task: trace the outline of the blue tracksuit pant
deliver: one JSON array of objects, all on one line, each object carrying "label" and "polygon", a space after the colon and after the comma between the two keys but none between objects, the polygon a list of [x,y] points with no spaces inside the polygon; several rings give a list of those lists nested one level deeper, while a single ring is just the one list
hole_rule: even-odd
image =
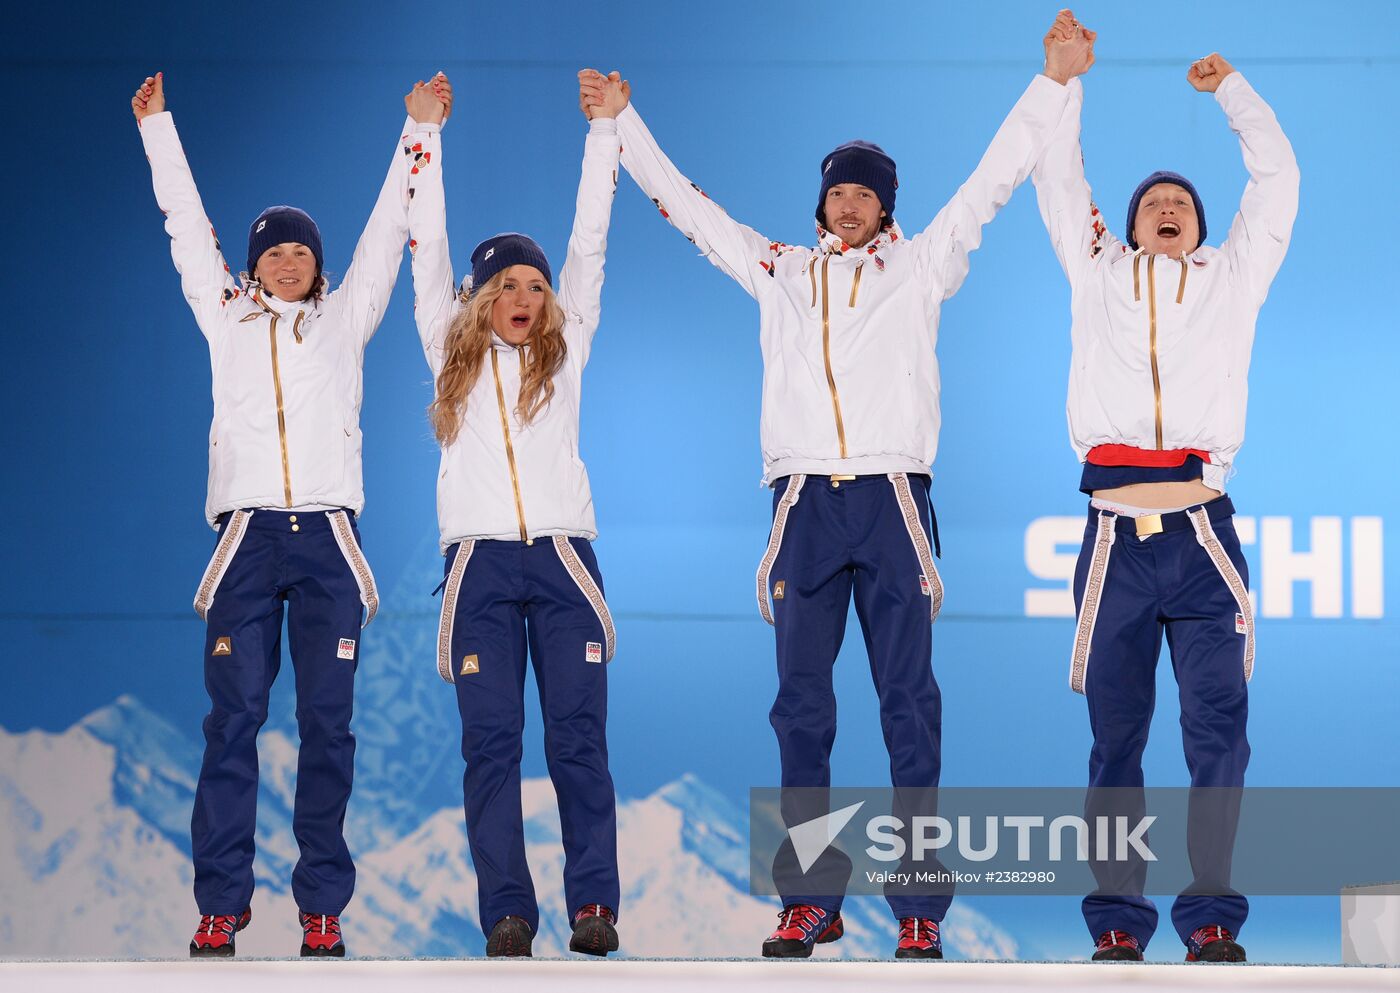
[{"label": "blue tracksuit pant", "polygon": [[[1141,809],[1142,759],[1155,703],[1155,671],[1164,633],[1179,689],[1182,737],[1192,787],[1229,787],[1192,793],[1187,844],[1195,881],[1173,904],[1172,921],[1183,942],[1199,927],[1219,923],[1238,935],[1248,913],[1247,899],[1228,888],[1229,862],[1237,826],[1239,795],[1250,753],[1246,732],[1248,704],[1246,684],[1253,666],[1254,624],[1248,596],[1248,572],[1232,522],[1234,510],[1228,498],[1221,497],[1198,508],[1160,516],[1165,530],[1141,538],[1136,520],[1091,508],[1074,584],[1078,620],[1071,674],[1072,687],[1086,694],[1094,741],[1089,761],[1090,814],[1099,801],[1121,815]],[[1125,867],[1094,866],[1100,890],[1083,901],[1084,917],[1093,937],[1113,928],[1131,933],[1145,947],[1157,927],[1157,910],[1142,894],[1146,876],[1145,862]],[[1093,787],[1122,788],[1096,802]]]},{"label": "blue tracksuit pant", "polygon": [[307,913],[339,915],[354,891],[355,871],[343,834],[345,810],[351,790],[355,744],[350,725],[362,625],[378,606],[373,580],[360,549],[357,529],[349,512],[256,510],[234,512],[221,519],[219,540],[194,604],[206,621],[205,681],[212,707],[203,724],[206,746],[196,791],[191,829],[195,895],[200,914],[237,914],[249,905],[254,887],[253,865],[258,779],[257,735],[267,717],[269,693],[281,665],[281,637],[285,608],[296,687],[296,714],[300,735],[293,826],[300,853],[291,881],[297,906]]},{"label": "blue tracksuit pant", "polygon": [[455,544],[447,550],[439,642],[439,672],[454,685],[463,726],[464,804],[469,844],[477,877],[480,924],[485,935],[505,915],[521,916],[537,933],[539,912],[526,855],[522,821],[520,768],[524,719],[523,691],[528,657],[533,663],[544,723],[546,761],[557,796],[565,860],[564,887],[568,911],[596,902],[619,912],[615,796],[606,753],[607,667],[616,639],[591,544],[586,539],[558,537],[530,541],[481,540]]},{"label": "blue tracksuit pant", "polygon": [[[936,533],[929,498],[930,477],[898,474],[838,478],[791,476],[775,482],[773,527],[757,580],[760,610],[776,627],[778,692],[769,716],[779,744],[782,787],[829,787],[829,759],[837,727],[832,675],[853,594],[877,694],[893,786],[911,788],[925,814],[940,776],[941,696],[931,668],[931,622],[942,602],[942,586],[933,562]],[[841,907],[843,887],[821,886],[822,892],[803,891],[788,842],[775,860],[774,875],[785,905],[802,902],[835,911]],[[952,892],[915,895],[886,891],[895,917],[917,916],[943,920]],[[830,848],[810,874],[829,882],[832,859],[845,864],[844,880],[849,873],[849,860]],[[784,815],[790,825],[826,810],[803,809],[807,803],[790,804],[785,796]],[[917,868],[937,870],[931,860]]]}]

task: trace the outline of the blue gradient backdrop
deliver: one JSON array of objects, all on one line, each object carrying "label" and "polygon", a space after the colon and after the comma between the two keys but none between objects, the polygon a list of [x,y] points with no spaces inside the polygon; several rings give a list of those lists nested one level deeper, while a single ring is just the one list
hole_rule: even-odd
[{"label": "blue gradient backdrop", "polygon": [[[971,169],[1039,62],[1053,3],[718,3],[485,4],[87,5],[24,15],[0,43],[12,124],[0,171],[6,202],[0,416],[7,425],[0,518],[3,727],[58,729],[129,691],[195,736],[205,707],[192,591],[213,543],[202,516],[210,403],[208,354],[181,295],[127,100],[142,76],[159,68],[207,209],[232,260],[242,259],[246,224],[267,203],[297,203],[320,221],[330,271],[343,273],[399,134],[404,91],[439,68],[451,75],[458,100],[443,140],[451,238],[459,267],[477,240],[503,229],[530,231],[561,262],[585,131],[573,74],[585,64],[624,72],[639,108],[674,161],[735,216],[778,240],[809,242],[820,157],[854,136],[881,142],[901,167],[899,218],[908,233],[923,227]],[[1197,182],[1218,244],[1246,181],[1237,145],[1215,103],[1183,80],[1190,59],[1219,49],[1276,110],[1300,158],[1304,190],[1291,250],[1258,323],[1248,437],[1231,492],[1242,514],[1290,516],[1299,550],[1314,515],[1398,517],[1395,425],[1400,419],[1391,200],[1400,145],[1400,5],[1379,1],[1324,8],[1301,3],[1080,4],[1076,15],[1099,31],[1099,62],[1086,79],[1085,152],[1089,181],[1115,230],[1133,185],[1154,168],[1174,168]],[[583,440],[602,535],[596,546],[621,634],[612,674],[612,757],[619,791],[637,796],[690,771],[742,804],[750,787],[775,780],[776,752],[766,717],[774,689],[771,635],[753,605],[752,574],[767,534],[770,499],[759,487],[757,314],[752,302],[667,225],[625,176],[613,216],[603,319],[585,381]],[[945,692],[945,781],[960,784],[1075,784],[1083,780],[1089,740],[1083,702],[1064,686],[1072,620],[1025,617],[1024,531],[1034,517],[1082,513],[1063,415],[1068,359],[1068,292],[1026,185],[988,230],[964,288],[944,309],[941,336],[944,426],[933,490],[944,539],[945,612],[935,628],[935,669]],[[1335,619],[1309,617],[1310,588],[1297,584],[1293,618],[1261,618],[1252,703],[1253,783],[1396,785],[1400,776],[1395,538],[1385,555],[1384,617]],[[364,398],[365,546],[388,598],[367,642],[394,624],[434,626],[436,450],[422,412],[432,393],[412,322],[408,265],[367,355]],[[837,673],[842,718],[833,771],[845,783],[879,783],[886,773],[875,701],[854,621]],[[1336,957],[1335,900],[1260,907],[1278,953]],[[1003,900],[1049,952],[1084,940],[1072,903]],[[1148,780],[1185,783],[1169,666],[1164,665]],[[535,718],[527,741],[527,774],[544,775]]]}]

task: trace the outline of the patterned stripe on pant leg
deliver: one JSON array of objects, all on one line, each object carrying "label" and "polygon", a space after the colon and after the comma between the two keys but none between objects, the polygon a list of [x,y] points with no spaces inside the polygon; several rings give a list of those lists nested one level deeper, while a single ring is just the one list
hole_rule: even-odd
[{"label": "patterned stripe on pant leg", "polygon": [[616,640],[616,633],[613,621],[601,590],[577,554],[567,537],[563,535],[554,535],[553,542],[557,553],[566,570],[591,606],[603,627],[605,638],[605,650],[604,661],[609,663],[615,654]]},{"label": "patterned stripe on pant leg", "polygon": [[1112,546],[1116,537],[1115,523],[1117,515],[1101,512],[1099,516],[1094,548],[1076,628],[1070,671],[1070,687],[1075,692],[1083,695],[1094,629],[1101,600]]},{"label": "patterned stripe on pant leg", "polygon": [[465,569],[474,549],[475,540],[468,540],[459,543],[457,551],[443,588],[443,596],[438,633],[438,670],[441,678],[450,684],[455,682],[451,647],[456,606],[461,582]]},{"label": "patterned stripe on pant leg", "polygon": [[252,516],[252,511],[238,510],[232,513],[197,588],[196,596],[193,602],[194,609],[200,618],[206,620],[209,609],[212,605],[217,589],[233,560],[246,532],[248,519]]},{"label": "patterned stripe on pant leg", "polygon": [[356,539],[346,511],[326,512],[337,543],[356,581],[361,601],[366,613],[362,628],[367,626],[375,617],[379,604],[376,585],[368,563]]},{"label": "patterned stripe on pant leg", "polygon": [[1244,677],[1247,683],[1252,677],[1255,652],[1255,627],[1252,605],[1249,599],[1247,587],[1214,531],[1207,512],[1202,508],[1187,511],[1194,525],[1198,541],[1206,551],[1234,597],[1239,611],[1244,618],[1246,643],[1243,664]]},{"label": "patterned stripe on pant leg", "polygon": [[774,625],[774,618],[772,613],[768,583],[772,568],[779,553],[789,512],[795,504],[806,477],[801,474],[790,475],[788,484],[776,510],[770,532],[770,539],[757,572],[756,583],[757,599],[761,615],[768,624]]},{"label": "patterned stripe on pant leg", "polygon": [[930,587],[930,621],[935,620],[940,612],[944,596],[944,587],[935,565],[931,546],[922,524],[906,473],[892,473],[887,476],[892,483],[907,531],[913,544],[916,556]]}]

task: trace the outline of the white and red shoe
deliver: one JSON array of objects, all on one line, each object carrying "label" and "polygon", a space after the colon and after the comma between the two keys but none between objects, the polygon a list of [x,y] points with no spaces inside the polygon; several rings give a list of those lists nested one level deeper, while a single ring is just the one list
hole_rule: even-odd
[{"label": "white and red shoe", "polygon": [[299,918],[304,933],[300,953],[304,957],[344,957],[346,951],[338,915],[310,914],[300,911]]},{"label": "white and red shoe", "polygon": [[786,907],[779,915],[779,927],[763,942],[762,951],[763,957],[810,957],[814,944],[838,940],[844,933],[844,925],[840,913],[811,905],[794,904]]},{"label": "white and red shoe", "polygon": [[900,932],[895,954],[895,958],[919,958],[942,959],[943,955],[939,923],[929,918],[911,917],[900,918]]},{"label": "white and red shoe", "polygon": [[1143,961],[1143,955],[1140,943],[1132,934],[1121,930],[1108,930],[1099,936],[1092,961]]},{"label": "white and red shoe", "polygon": [[251,917],[251,908],[246,908],[241,914],[231,915],[203,915],[189,947],[191,958],[206,957],[235,957],[235,935],[249,924]]},{"label": "white and red shoe", "polygon": [[1221,925],[1211,925],[1195,929],[1187,943],[1186,962],[1246,962],[1246,956],[1244,948],[1236,942],[1232,933]]},{"label": "white and red shoe", "polygon": [[573,919],[573,931],[569,946],[570,951],[605,957],[609,952],[619,950],[619,939],[615,928],[616,916],[612,909],[602,904],[587,904],[577,910]]}]

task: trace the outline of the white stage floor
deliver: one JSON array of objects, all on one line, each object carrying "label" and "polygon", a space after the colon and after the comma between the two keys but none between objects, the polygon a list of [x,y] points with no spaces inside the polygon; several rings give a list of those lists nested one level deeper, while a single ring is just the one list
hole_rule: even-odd
[{"label": "white stage floor", "polygon": [[19,993],[47,993],[100,990],[104,993],[162,993],[195,989],[203,993],[306,993],[309,984],[333,983],[333,993],[382,993],[400,990],[460,993],[464,986],[496,992],[569,989],[570,993],[637,993],[656,990],[679,993],[760,991],[764,993],[818,993],[822,991],[929,989],[991,993],[1033,990],[1095,990],[1286,991],[1290,993],[1331,993],[1335,991],[1400,990],[1400,968],[1322,966],[960,962],[873,962],[666,960],[521,960],[504,962],[477,960],[285,960],[94,962],[0,962],[0,987]]}]

